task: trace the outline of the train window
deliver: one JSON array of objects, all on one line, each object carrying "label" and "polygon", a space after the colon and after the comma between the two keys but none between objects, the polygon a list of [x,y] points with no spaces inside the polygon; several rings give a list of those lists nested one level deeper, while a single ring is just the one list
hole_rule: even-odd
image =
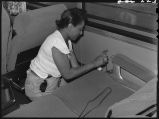
[{"label": "train window", "polygon": [[87,12],[88,19],[87,24],[89,26],[93,27],[107,31],[118,34],[135,39],[141,41],[145,43],[145,42],[149,44],[157,45],[158,40],[157,39],[157,28],[158,30],[157,19],[158,17],[156,11],[157,7],[157,3],[125,3],[119,4],[115,3],[97,2],[83,2],[82,6]]}]

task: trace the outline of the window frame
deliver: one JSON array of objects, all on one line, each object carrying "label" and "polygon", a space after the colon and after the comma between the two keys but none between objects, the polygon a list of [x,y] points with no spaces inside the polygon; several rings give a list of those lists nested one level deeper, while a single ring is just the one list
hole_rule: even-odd
[{"label": "window frame", "polygon": [[[128,37],[141,41],[145,43],[151,44],[152,45],[156,45],[157,47],[158,41],[157,36],[155,32],[157,32],[158,31],[153,32],[155,31],[147,28],[146,28],[138,26],[125,23],[124,23],[110,19],[106,18],[91,14],[92,13],[88,13],[87,7],[87,3],[89,4],[90,2],[82,2],[82,9],[86,11],[87,13],[87,20],[86,25],[92,27],[106,31],[114,33]],[[91,2],[92,5],[93,4],[106,5],[99,2]],[[108,24],[112,24],[114,25],[113,27]],[[122,29],[122,27],[125,27],[125,29]],[[129,8],[125,8],[126,10]],[[135,31],[137,32],[133,32],[133,30]],[[145,13],[146,12],[142,13],[145,14]],[[152,4],[154,4],[153,2]],[[122,9],[124,9],[123,7]],[[143,31],[143,35],[142,33]],[[118,27],[119,26],[121,27]],[[145,35],[146,34],[148,35]]]}]

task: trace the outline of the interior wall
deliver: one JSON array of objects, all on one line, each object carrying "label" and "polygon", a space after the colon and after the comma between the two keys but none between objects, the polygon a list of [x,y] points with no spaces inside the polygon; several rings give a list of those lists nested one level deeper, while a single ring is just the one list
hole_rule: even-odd
[{"label": "interior wall", "polygon": [[122,41],[119,40],[111,37],[109,36],[99,34],[92,30],[94,32],[89,31],[86,29],[84,33],[84,35],[78,42],[75,46],[75,52],[78,59],[83,63],[87,63],[91,61],[104,50],[107,49],[109,50],[109,55],[111,56],[116,54],[119,53],[123,54],[127,56],[138,63],[144,66],[155,73],[156,75],[157,73],[157,51],[152,50],[142,47]]}]

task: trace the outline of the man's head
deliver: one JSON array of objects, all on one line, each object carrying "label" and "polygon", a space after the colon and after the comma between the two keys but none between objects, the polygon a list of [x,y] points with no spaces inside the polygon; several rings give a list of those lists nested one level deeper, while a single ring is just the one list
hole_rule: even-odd
[{"label": "man's head", "polygon": [[71,8],[73,9],[68,9],[63,12],[61,16],[60,20],[58,20],[56,21],[57,27],[59,30],[63,29],[67,29],[67,33],[69,38],[71,39],[69,40],[75,41],[79,36],[83,34],[84,25],[85,25],[86,16],[85,12],[81,9],[75,8]]}]

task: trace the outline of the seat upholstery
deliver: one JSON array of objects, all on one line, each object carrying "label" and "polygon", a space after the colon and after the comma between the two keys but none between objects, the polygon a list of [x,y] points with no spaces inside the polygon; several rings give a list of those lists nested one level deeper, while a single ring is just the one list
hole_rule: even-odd
[{"label": "seat upholstery", "polygon": [[[98,98],[91,103],[90,103],[87,108],[84,112],[85,112],[83,115],[87,113],[87,111],[88,111],[100,103],[103,98],[105,100],[97,107],[87,115],[85,116],[88,117],[104,117],[105,111],[108,107],[114,103],[119,101],[129,96],[134,93],[134,92],[123,86],[114,80],[107,74],[106,73],[95,70],[79,78],[67,85],[56,90],[53,94],[60,98],[73,112],[79,116],[88,102],[94,98],[96,97]],[[106,89],[105,91],[103,90],[107,88],[108,88],[112,89],[111,90],[110,94]],[[109,93],[107,97],[105,98],[103,97],[105,97],[107,93]],[[101,92],[104,91],[104,93]],[[99,94],[99,98],[98,96]]]},{"label": "seat upholstery", "polygon": [[8,59],[9,59],[7,63],[8,64],[7,68],[9,72],[10,71],[14,70],[16,61],[17,60],[17,56],[19,53],[35,47],[41,45],[45,38],[56,29],[55,21],[57,18],[58,20],[60,15],[66,8],[64,4],[57,4],[59,5],[55,5],[38,9],[34,10],[31,10],[18,15],[15,19],[14,21],[13,28],[15,30],[16,34],[15,36],[12,40],[11,46],[9,50]]},{"label": "seat upholstery", "polygon": [[[106,74],[102,72],[95,70],[66,85],[59,88],[52,94],[48,95],[30,103],[11,113],[5,116],[6,117],[78,117],[84,108],[88,101],[95,97],[106,87],[111,87],[112,91],[104,100],[101,104],[101,105],[96,108],[87,115],[85,116],[88,117],[104,117],[107,108],[114,103],[119,101],[129,96],[133,93],[132,91],[125,87],[124,87],[112,79]],[[105,96],[101,95],[103,96],[99,96],[99,98],[89,105],[86,111],[84,112],[86,112],[92,108],[100,102],[100,100]]]},{"label": "seat upholstery", "polygon": [[[158,81],[157,77],[155,77],[146,84],[140,89],[133,94],[127,98],[116,103],[110,107],[109,108],[106,112],[105,116],[107,117],[109,111],[110,111],[111,109],[112,113],[111,117],[138,117],[135,115],[142,111],[146,109],[148,107],[154,104],[157,104],[156,96],[157,92],[156,88],[157,86],[157,79]],[[144,113],[140,115],[140,117],[143,116],[147,117],[146,116],[146,112],[144,115]],[[149,112],[148,110],[147,112],[151,113]]]}]

